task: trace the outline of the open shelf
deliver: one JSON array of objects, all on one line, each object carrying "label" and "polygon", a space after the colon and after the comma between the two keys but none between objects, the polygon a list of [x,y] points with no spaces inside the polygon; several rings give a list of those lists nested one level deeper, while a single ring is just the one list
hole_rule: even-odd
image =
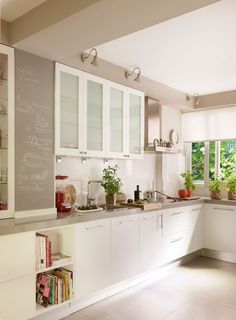
[{"label": "open shelf", "polygon": [[36,315],[43,314],[41,313],[47,312],[53,310],[62,306],[68,305],[69,307],[69,304],[73,301],[71,300],[66,300],[68,301],[64,301],[63,303],[51,305],[48,305],[48,307],[45,307],[38,304],[36,304]]},{"label": "open shelf", "polygon": [[49,271],[59,268],[63,268],[68,266],[73,265],[73,260],[71,259],[70,261],[59,264],[55,266],[54,264],[53,266],[40,270],[36,271],[35,274],[43,273]]}]

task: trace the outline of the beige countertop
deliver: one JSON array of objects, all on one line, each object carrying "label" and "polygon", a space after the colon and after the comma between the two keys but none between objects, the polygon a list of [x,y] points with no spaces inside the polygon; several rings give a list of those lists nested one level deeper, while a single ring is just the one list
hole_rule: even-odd
[{"label": "beige countertop", "polygon": [[[25,218],[11,219],[0,220],[0,235],[4,235],[22,232],[34,231],[43,230],[49,228],[53,228],[60,227],[68,225],[101,219],[109,218],[133,214],[139,214],[145,212],[138,208],[130,208],[122,207],[117,210],[105,210],[97,212],[88,213],[81,215],[74,213],[59,213],[56,215],[42,216]],[[163,204],[161,209],[155,209],[155,211],[160,211],[166,209],[186,206],[198,204],[203,203],[207,203],[227,205],[236,205],[236,201],[224,200],[212,200],[208,198],[200,198],[202,199],[187,201],[183,201],[168,203]]]}]

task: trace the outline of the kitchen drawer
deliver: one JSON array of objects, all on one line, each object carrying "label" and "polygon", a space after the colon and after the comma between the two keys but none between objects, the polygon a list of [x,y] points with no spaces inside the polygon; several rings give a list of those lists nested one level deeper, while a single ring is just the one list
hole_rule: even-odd
[{"label": "kitchen drawer", "polygon": [[32,274],[35,272],[35,241],[34,232],[26,232],[22,233],[0,236],[0,250],[1,254],[0,273],[0,283]]},{"label": "kitchen drawer", "polygon": [[176,207],[178,208],[166,209],[168,210],[163,210],[163,230],[164,234],[170,235],[174,237],[179,235],[179,234],[184,232],[185,229],[186,231],[186,225],[187,207]]},{"label": "kitchen drawer", "polygon": [[188,252],[187,243],[185,235],[182,233],[175,233],[175,235],[174,236],[168,235],[164,235],[163,238],[163,262],[166,263],[172,261],[181,257],[187,254]]}]

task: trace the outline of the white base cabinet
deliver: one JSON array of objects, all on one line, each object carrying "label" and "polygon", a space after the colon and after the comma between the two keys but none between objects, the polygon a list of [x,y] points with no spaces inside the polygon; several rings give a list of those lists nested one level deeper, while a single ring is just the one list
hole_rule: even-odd
[{"label": "white base cabinet", "polygon": [[205,204],[204,207],[204,248],[225,252],[236,254],[236,210],[235,206]]},{"label": "white base cabinet", "polygon": [[78,224],[77,231],[77,271],[76,296],[80,299],[84,299],[93,293],[110,285],[111,281],[110,244],[110,223],[109,219],[102,219]]},{"label": "white base cabinet", "polygon": [[138,273],[139,251],[139,217],[138,213],[133,215],[130,215],[111,218],[111,261],[112,283],[116,283],[134,276]]},{"label": "white base cabinet", "polygon": [[156,211],[147,212],[140,215],[140,251],[139,272],[145,272],[149,270],[154,269],[161,264],[162,260],[162,215],[160,211],[154,212]]},{"label": "white base cabinet", "polygon": [[202,218],[201,205],[197,205],[195,206],[189,206],[176,208],[172,209],[164,210],[163,215],[163,262],[167,263],[202,248]]},{"label": "white base cabinet", "polygon": [[0,283],[0,320],[24,320],[29,319],[35,315],[36,308],[35,303],[35,274],[30,276],[24,277],[14,280],[2,283]]}]

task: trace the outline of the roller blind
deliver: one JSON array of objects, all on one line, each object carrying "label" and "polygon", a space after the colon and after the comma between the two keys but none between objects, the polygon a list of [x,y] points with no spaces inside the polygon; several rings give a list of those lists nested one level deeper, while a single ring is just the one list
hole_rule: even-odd
[{"label": "roller blind", "polygon": [[217,108],[200,111],[187,112],[182,114],[182,126],[183,142],[199,141],[218,140],[223,140],[236,139],[236,105],[231,107]]}]

